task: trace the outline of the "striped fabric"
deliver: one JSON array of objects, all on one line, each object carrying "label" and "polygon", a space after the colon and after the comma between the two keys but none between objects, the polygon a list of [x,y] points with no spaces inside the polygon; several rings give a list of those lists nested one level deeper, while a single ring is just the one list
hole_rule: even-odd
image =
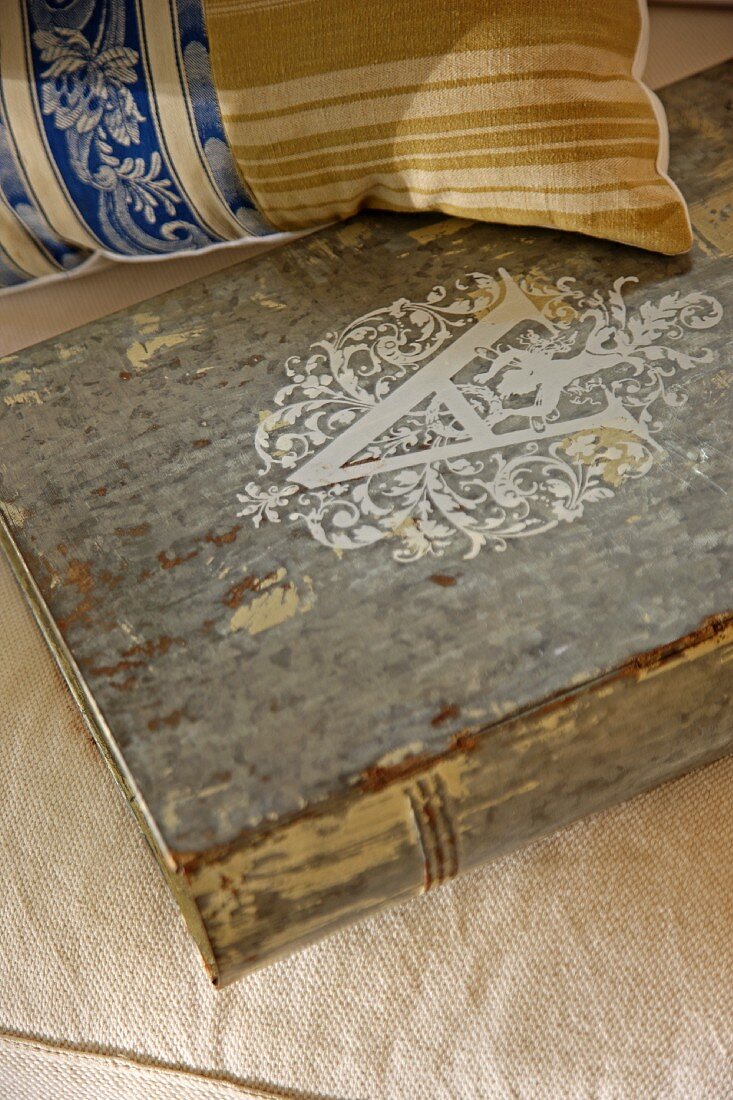
[{"label": "striped fabric", "polygon": [[691,241],[684,201],[666,175],[666,129],[660,106],[637,78],[643,55],[645,8],[636,0],[531,0],[136,0],[0,0],[0,288],[76,268],[96,251],[117,257],[163,256],[217,244],[314,226],[371,206],[399,210],[437,210],[465,217],[572,229],[669,253],[684,251]]},{"label": "striped fabric", "polygon": [[159,256],[274,232],[258,213],[241,180],[227,144],[212,80],[201,0],[0,0],[0,287],[74,268],[96,250],[119,257]]},{"label": "striped fabric", "polygon": [[274,225],[287,230],[350,215],[364,206],[400,210],[438,210],[464,217],[571,229],[667,253],[689,249],[692,236],[683,199],[666,175],[666,127],[659,102],[637,79],[644,61],[646,8],[636,0],[422,0],[204,0],[214,73],[226,131],[240,172],[263,215]]}]

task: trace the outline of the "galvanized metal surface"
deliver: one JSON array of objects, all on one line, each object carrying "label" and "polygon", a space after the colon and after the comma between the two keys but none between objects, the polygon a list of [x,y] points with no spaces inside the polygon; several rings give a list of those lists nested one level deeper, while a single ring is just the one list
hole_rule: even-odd
[{"label": "galvanized metal surface", "polygon": [[671,259],[552,232],[379,215],[359,219],[2,361],[0,496],[13,539],[81,674],[77,685],[98,736],[111,738],[122,784],[139,792],[142,816],[161,859],[197,902],[223,980],[394,899],[410,895],[529,837],[723,752],[733,737],[729,612],[733,577],[730,336],[733,328],[730,135],[731,65],[667,90],[676,176],[690,201],[697,243],[691,256]]}]

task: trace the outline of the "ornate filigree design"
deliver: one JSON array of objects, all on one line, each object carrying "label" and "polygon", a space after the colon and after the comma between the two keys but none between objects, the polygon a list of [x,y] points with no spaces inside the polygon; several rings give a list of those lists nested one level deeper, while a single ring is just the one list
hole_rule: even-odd
[{"label": "ornate filigree design", "polygon": [[[450,381],[491,433],[491,449],[471,448],[472,437],[441,388],[413,407],[405,407],[356,454],[344,453],[348,477],[316,488],[298,485],[298,470],[377,406],[398,393],[400,386],[494,308],[501,295],[500,281],[475,272],[454,284],[459,295],[450,301],[446,288],[436,286],[423,303],[402,299],[366,315],[314,345],[306,359],[292,358],[285,366],[290,381],[275,397],[276,410],[264,416],[255,437],[261,483],[250,481],[239,496],[240,516],[250,517],[255,525],[282,520],[304,524],[315,539],[341,553],[390,539],[396,561],[407,562],[427,554],[439,556],[461,539],[468,559],[484,546],[503,551],[511,540],[540,533],[581,516],[587,505],[612,496],[622,483],[645,474],[652,465],[664,406],[680,406],[686,398],[677,375],[711,358],[708,349],[691,355],[679,344],[687,331],[711,328],[723,316],[720,304],[708,294],[673,292],[628,311],[622,289],[635,279],[618,279],[608,294],[581,292],[570,278],[549,286],[529,277],[516,282],[530,303],[551,324],[521,321],[493,347],[482,349]],[[501,441],[502,432],[523,442]]]},{"label": "ornate filigree design", "polygon": [[[46,0],[32,0],[28,12],[42,27],[32,33],[32,41],[43,68],[38,77],[42,114],[54,123],[56,160],[69,181],[93,189],[98,200],[93,227],[103,244],[121,253],[168,252],[209,244],[213,238],[193,218],[191,209],[166,173],[152,123],[137,101],[147,101],[139,51],[126,43],[126,6],[106,3],[68,7],[63,16]],[[77,26],[67,25],[76,18]]]}]

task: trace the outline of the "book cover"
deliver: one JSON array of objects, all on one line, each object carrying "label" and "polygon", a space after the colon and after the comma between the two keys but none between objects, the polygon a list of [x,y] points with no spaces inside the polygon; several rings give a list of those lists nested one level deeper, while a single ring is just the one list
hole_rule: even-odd
[{"label": "book cover", "polygon": [[733,175],[729,146],[733,66],[728,64],[666,90],[676,177],[690,203],[696,242],[691,255],[669,258],[549,230],[491,226],[429,216],[365,215],[10,357],[0,371],[0,493],[4,547],[65,676],[173,888],[213,978],[221,984],[386,905],[406,899],[547,831],[729,751],[733,743],[731,366]]}]

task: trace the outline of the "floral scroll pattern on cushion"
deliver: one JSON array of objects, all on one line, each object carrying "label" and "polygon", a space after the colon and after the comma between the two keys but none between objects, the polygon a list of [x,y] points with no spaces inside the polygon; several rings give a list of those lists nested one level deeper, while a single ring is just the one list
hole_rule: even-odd
[{"label": "floral scroll pattern on cushion", "polygon": [[4,8],[0,55],[0,286],[74,267],[96,249],[126,257],[164,255],[272,231],[258,214],[237,172],[225,138],[208,60],[208,43],[200,0],[147,1],[138,5],[127,0],[73,0],[61,7],[50,0],[9,0]]}]

